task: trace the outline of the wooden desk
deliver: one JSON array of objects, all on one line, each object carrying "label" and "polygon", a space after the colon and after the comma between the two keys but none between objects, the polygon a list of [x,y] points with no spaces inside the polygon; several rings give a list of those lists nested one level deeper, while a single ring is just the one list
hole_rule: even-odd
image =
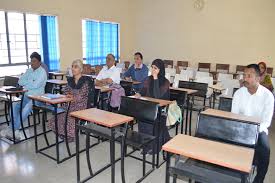
[{"label": "wooden desk", "polygon": [[101,93],[111,92],[113,89],[108,87],[102,86],[95,86],[95,90],[96,89],[100,90]]},{"label": "wooden desk", "polygon": [[[106,169],[107,167],[111,166],[111,182],[114,183],[115,181],[115,127],[133,121],[133,117],[129,117],[124,115],[116,114],[118,113],[113,113],[95,108],[90,108],[92,109],[88,109],[80,111],[70,113],[71,116],[76,118],[76,156],[77,182],[83,182],[87,181],[95,176],[99,173]],[[85,181],[80,181],[80,170],[79,147],[79,131],[82,130],[87,134],[91,133],[91,129],[88,127],[82,125],[78,125],[78,120],[83,120],[103,126],[110,130],[110,136],[106,137],[110,140],[110,153],[111,157],[110,160],[110,164],[107,165],[96,172],[92,173],[92,172],[89,155],[86,156],[90,173],[90,175],[83,180]],[[87,148],[87,143],[89,146],[90,140],[86,141],[86,154],[89,154],[89,148]],[[98,134],[94,128],[92,132],[100,136],[103,133],[98,132]],[[89,136],[86,137],[89,139]]]},{"label": "wooden desk", "polygon": [[142,83],[143,82],[133,80],[129,80],[123,79],[120,81],[130,82],[134,85],[137,85]]},{"label": "wooden desk", "polygon": [[[7,96],[3,96],[3,98],[7,103],[8,101],[8,105],[12,107],[10,107],[10,112],[11,120],[10,118],[12,129],[12,139],[9,140],[11,140],[13,144],[19,143],[20,142],[24,140],[18,140],[17,141],[15,137],[14,120],[14,113],[13,108],[12,106],[13,102],[22,102],[24,99],[24,95],[28,90],[23,89],[21,90],[11,91],[7,91],[7,89],[16,88],[12,86],[3,86],[1,87],[0,88],[0,93],[2,93],[6,95]],[[22,128],[23,133],[25,138],[24,141],[25,140],[29,139],[26,134],[24,128]],[[15,95],[20,95],[18,94],[22,94],[22,98],[21,99],[14,96]],[[22,119],[21,122],[21,128],[23,124],[23,123]],[[8,115],[7,113],[6,115]]]},{"label": "wooden desk", "polygon": [[258,118],[244,115],[240,114],[231,113],[231,112],[224,111],[213,109],[208,109],[206,110],[201,112],[201,114],[213,116],[225,118],[227,119],[231,119],[235,120],[248,122],[250,123],[254,123],[258,125],[261,123],[261,120]]},{"label": "wooden desk", "polygon": [[89,109],[83,110],[70,113],[71,116],[76,118],[81,119],[86,121],[95,123],[100,125],[105,126],[110,128],[118,126],[125,123],[129,122],[133,120],[133,117],[130,117],[123,115],[102,110],[95,108],[91,108]]},{"label": "wooden desk", "polygon": [[174,90],[186,92],[188,94],[186,95],[191,95],[198,92],[198,90],[194,90],[185,88],[180,88],[170,87],[170,90]]},{"label": "wooden desk", "polygon": [[0,93],[9,94],[18,94],[27,92],[28,90],[25,89],[13,91],[7,91],[7,89],[16,88],[12,86],[3,86],[1,87],[0,88]]},{"label": "wooden desk", "polygon": [[68,82],[64,80],[54,79],[50,79],[46,81],[49,83],[51,83],[57,85],[67,85]]},{"label": "wooden desk", "polygon": [[82,74],[83,76],[87,76],[93,79],[96,79],[97,75],[87,74]]},{"label": "wooden desk", "polygon": [[162,146],[163,150],[173,154],[176,154],[188,157],[194,159],[217,165],[247,173],[251,173],[252,165],[254,154],[254,149],[228,144],[218,142],[204,139],[185,135],[179,134]]},{"label": "wooden desk", "polygon": [[[73,157],[76,154],[71,154],[69,147],[67,136],[67,134],[65,134],[65,140],[67,151],[69,156],[64,158],[60,160],[59,146],[60,144],[58,137],[59,137],[58,130],[58,117],[57,119],[58,111],[58,104],[67,103],[68,103],[67,108],[66,110],[62,110],[62,112],[66,112],[68,115],[68,113],[70,106],[70,102],[73,101],[73,98],[69,98],[65,96],[55,99],[49,99],[42,97],[44,95],[30,95],[29,98],[32,99],[33,105],[33,115],[34,127],[35,147],[35,152],[43,155],[57,162],[57,164],[61,163]],[[36,120],[36,115],[40,116],[38,114],[40,110],[46,111],[50,110],[54,114],[55,132],[55,143],[50,145],[47,138],[45,128],[43,128],[43,130],[42,135],[43,133],[46,143],[46,147],[40,148],[39,150],[38,145],[38,141],[37,137],[38,137],[37,133]],[[55,154],[56,153],[55,157],[44,152],[46,150],[55,146],[56,150]],[[43,127],[45,125],[46,125],[44,120],[42,120]],[[41,102],[46,104],[39,104],[35,102]]]},{"label": "wooden desk", "polygon": [[226,89],[220,86],[216,85],[209,85],[211,86],[207,86],[210,88],[217,91],[221,91],[226,90]]},{"label": "wooden desk", "polygon": [[49,104],[58,104],[65,103],[73,101],[73,98],[66,97],[65,95],[61,95],[61,97],[60,98],[52,99],[48,99],[43,97],[43,95],[37,96],[33,95],[29,95],[29,98],[36,101],[43,102]]},{"label": "wooden desk", "polygon": [[62,88],[63,86],[68,84],[68,82],[64,80],[53,79],[49,79],[48,81],[47,79],[47,82],[52,84],[56,86],[57,87],[59,87],[59,92],[61,95],[62,91]]},{"label": "wooden desk", "polygon": [[54,79],[57,79],[58,76],[61,76],[61,80],[63,80],[63,77],[67,74],[64,72],[49,72],[50,79],[52,75]]},{"label": "wooden desk", "polygon": [[212,109],[213,108],[214,109],[215,108],[216,96],[218,94],[222,94],[220,93],[224,90],[226,90],[226,89],[216,84],[217,85],[213,85],[207,86],[212,89],[213,89],[212,97],[213,103]]},{"label": "wooden desk", "polygon": [[135,96],[128,96],[131,98],[136,98],[141,100],[145,100],[153,102],[158,103],[160,107],[163,107],[167,106],[173,102],[174,101],[166,100],[159,99],[148,97],[142,97],[138,98]]}]

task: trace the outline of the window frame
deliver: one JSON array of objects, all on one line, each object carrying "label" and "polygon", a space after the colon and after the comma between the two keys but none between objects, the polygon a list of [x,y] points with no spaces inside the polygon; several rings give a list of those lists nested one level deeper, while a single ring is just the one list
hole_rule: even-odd
[{"label": "window frame", "polygon": [[[30,66],[30,60],[29,55],[28,38],[27,23],[26,16],[27,14],[31,14],[33,13],[20,12],[8,11],[0,10],[4,12],[5,20],[5,25],[7,45],[8,59],[8,63],[2,64],[0,62],[0,67],[15,66],[26,65],[28,69]],[[12,63],[11,49],[10,42],[9,24],[8,17],[8,13],[19,13],[23,15],[24,34],[25,44],[24,42],[25,47],[26,57],[26,62],[14,63]],[[38,14],[33,14],[36,15]]]},{"label": "window frame", "polygon": [[[83,35],[83,30],[82,21],[92,21],[100,23],[106,23],[117,24],[118,28],[117,37],[118,35],[118,44],[117,42],[118,49],[117,47],[118,53],[118,60],[117,58],[116,63],[119,63],[120,61],[120,50],[121,46],[120,43],[121,45],[120,41],[121,43],[120,38],[120,24],[119,22],[109,21],[102,21],[94,19],[86,18],[85,18],[81,20],[82,36],[82,49],[83,51],[83,42],[84,44]],[[86,63],[86,57],[84,57],[84,52],[82,51],[83,53],[82,52],[83,57],[82,57],[84,62]],[[99,64],[102,66],[107,65],[105,64]],[[91,65],[94,66],[98,66],[96,65]],[[87,36],[87,32],[86,35],[84,36]],[[84,38],[86,39],[86,37]],[[84,41],[86,42],[86,40]],[[86,29],[85,30],[86,32]]]}]

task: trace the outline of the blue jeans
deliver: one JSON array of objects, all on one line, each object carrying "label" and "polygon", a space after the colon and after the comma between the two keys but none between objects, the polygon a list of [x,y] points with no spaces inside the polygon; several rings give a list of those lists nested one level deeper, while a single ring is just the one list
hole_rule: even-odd
[{"label": "blue jeans", "polygon": [[[29,97],[25,96],[24,97],[22,107],[22,118],[23,124],[26,119],[27,119],[29,115],[32,111],[32,105],[33,107],[32,101]],[[12,104],[13,111],[14,123],[14,129],[17,130],[19,129],[21,125],[20,120],[20,107],[21,103],[20,101]],[[11,118],[11,110],[10,112],[10,120]],[[10,128],[12,129],[12,127],[10,124]]]}]

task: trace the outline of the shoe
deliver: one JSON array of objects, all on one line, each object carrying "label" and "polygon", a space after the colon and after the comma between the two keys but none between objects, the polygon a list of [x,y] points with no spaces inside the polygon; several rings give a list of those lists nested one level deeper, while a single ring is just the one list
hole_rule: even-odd
[{"label": "shoe", "polygon": [[142,151],[140,152],[140,156],[143,157],[143,154],[144,152],[146,157],[150,155],[152,155],[152,150],[150,150],[146,152]]},{"label": "shoe", "polygon": [[[3,135],[6,135],[3,137],[5,137],[10,140],[13,140],[13,134],[12,129],[8,128],[3,132]],[[19,141],[20,139],[21,141],[21,136],[19,130],[15,130],[15,140]]]},{"label": "shoe", "polygon": [[0,131],[0,137],[2,138],[6,137],[7,132],[8,128],[8,127],[5,128]]}]

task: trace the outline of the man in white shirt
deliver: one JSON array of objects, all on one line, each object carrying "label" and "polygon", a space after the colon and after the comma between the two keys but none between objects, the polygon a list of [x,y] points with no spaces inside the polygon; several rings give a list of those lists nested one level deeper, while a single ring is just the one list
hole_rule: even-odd
[{"label": "man in white shirt", "polygon": [[104,66],[102,70],[101,70],[96,78],[96,80],[95,84],[98,86],[103,86],[108,85],[114,83],[120,84],[120,73],[119,69],[116,68],[115,63],[115,58],[113,54],[108,54],[106,58],[106,66]]},{"label": "man in white shirt", "polygon": [[270,157],[270,148],[268,138],[268,129],[271,124],[274,108],[274,97],[272,93],[268,89],[263,86],[259,84],[260,78],[260,70],[258,64],[250,64],[245,68],[243,77],[244,81],[243,82],[244,86],[237,90],[233,97],[232,108],[233,113],[243,114],[249,116],[253,116],[261,119],[260,132],[258,137],[258,141],[255,152],[254,161],[257,166],[257,174],[253,182],[256,183],[263,183],[266,174],[268,170],[269,161]]}]

